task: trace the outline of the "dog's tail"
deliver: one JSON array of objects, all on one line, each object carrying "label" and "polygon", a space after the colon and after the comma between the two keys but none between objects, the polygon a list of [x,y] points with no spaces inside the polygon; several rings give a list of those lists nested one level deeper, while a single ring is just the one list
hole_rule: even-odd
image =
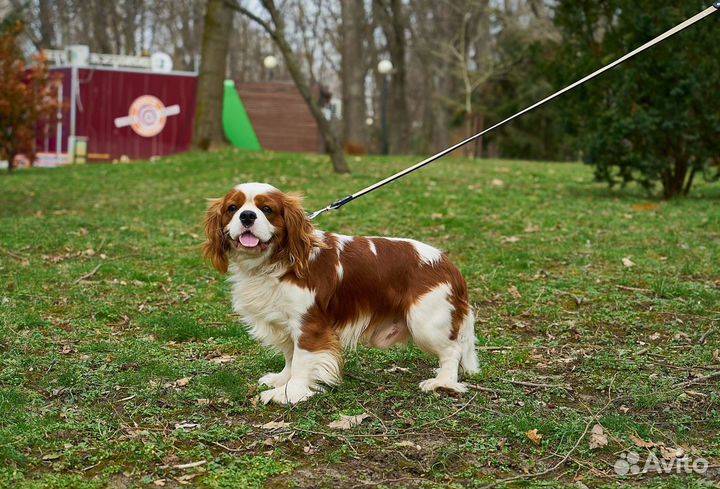
[{"label": "dog's tail", "polygon": [[460,365],[464,372],[470,375],[475,374],[479,372],[479,361],[477,355],[475,344],[476,344],[476,339],[474,327],[474,312],[470,309],[460,329],[458,339],[462,349]]}]

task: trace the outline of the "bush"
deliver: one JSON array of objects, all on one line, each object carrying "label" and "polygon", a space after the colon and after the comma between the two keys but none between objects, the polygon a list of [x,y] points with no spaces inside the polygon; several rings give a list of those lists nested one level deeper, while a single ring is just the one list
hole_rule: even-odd
[{"label": "bush", "polygon": [[[577,133],[584,161],[595,166],[596,177],[613,185],[636,181],[651,191],[660,183],[664,198],[687,195],[699,174],[709,180],[717,180],[720,176],[720,93],[718,86],[720,71],[720,22],[712,16],[586,85],[565,101],[569,127]],[[673,0],[666,2],[647,0],[559,0],[554,21],[564,34],[557,65],[558,82],[568,83],[614,60],[706,8],[709,3],[698,0]]]},{"label": "bush", "polygon": [[36,56],[33,65],[29,67],[25,64],[22,52],[18,45],[18,38],[24,30],[24,23],[11,17],[4,20],[0,26],[0,100],[0,160],[8,160],[10,170],[13,166],[14,158],[21,154],[25,156],[32,162],[35,155],[35,135],[39,124],[50,119],[57,109],[56,96],[56,86],[52,81],[45,58],[41,53]]}]

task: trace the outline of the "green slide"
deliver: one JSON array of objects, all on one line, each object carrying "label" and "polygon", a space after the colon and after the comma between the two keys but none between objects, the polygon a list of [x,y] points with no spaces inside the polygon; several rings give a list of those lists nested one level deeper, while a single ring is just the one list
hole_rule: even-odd
[{"label": "green slide", "polygon": [[233,80],[225,80],[224,85],[224,89],[223,112],[222,117],[224,132],[229,141],[237,148],[249,150],[261,150],[262,148],[243,104],[238,94]]}]

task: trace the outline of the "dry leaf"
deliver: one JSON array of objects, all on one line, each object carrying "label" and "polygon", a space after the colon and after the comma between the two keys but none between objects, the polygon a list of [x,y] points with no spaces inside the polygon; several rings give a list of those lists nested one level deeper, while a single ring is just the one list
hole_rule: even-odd
[{"label": "dry leaf", "polygon": [[209,359],[210,362],[218,364],[221,364],[233,361],[236,357],[232,355],[222,355]]},{"label": "dry leaf", "polygon": [[539,434],[537,429],[533,429],[526,432],[526,436],[536,445],[538,446],[541,444],[542,436],[543,435]]},{"label": "dry leaf", "polygon": [[188,385],[192,377],[184,377],[186,378],[182,378],[175,381],[174,384],[175,387],[184,387]]},{"label": "dry leaf", "polygon": [[174,425],[175,429],[181,429],[185,431],[189,431],[194,429],[200,426],[196,423],[182,422],[184,423],[178,423]]},{"label": "dry leaf", "polygon": [[347,430],[362,423],[366,419],[370,417],[370,415],[364,412],[363,414],[351,416],[345,415],[340,414],[340,420],[329,423],[328,426],[329,428]]},{"label": "dry leaf", "polygon": [[395,446],[400,447],[406,447],[413,448],[419,451],[423,448],[419,445],[414,443],[414,442],[408,440],[404,440],[406,441],[399,442],[395,444]]},{"label": "dry leaf", "polygon": [[608,440],[603,428],[600,424],[597,424],[592,427],[589,445],[590,450],[604,447],[608,444]]},{"label": "dry leaf", "polygon": [[197,399],[196,402],[200,405],[210,405],[211,401],[208,399]]},{"label": "dry leaf", "polygon": [[157,480],[156,480],[152,483],[156,486],[161,487],[165,486],[166,482],[166,479],[159,479]]},{"label": "dry leaf", "polygon": [[189,484],[189,481],[201,474],[195,473],[197,474],[190,474],[177,477],[174,478],[177,482],[183,485],[185,485]]},{"label": "dry leaf", "polygon": [[540,227],[538,225],[534,224],[528,224],[524,230],[524,232],[529,233],[535,233],[540,231]]},{"label": "dry leaf", "polygon": [[495,187],[503,187],[505,184],[506,183],[502,180],[496,178],[491,181],[491,185]]},{"label": "dry leaf", "polygon": [[508,237],[504,236],[501,238],[501,242],[504,243],[515,243],[521,240],[520,239],[520,238],[516,236],[510,236]]},{"label": "dry leaf", "polygon": [[403,373],[408,372],[411,370],[409,368],[401,367],[394,365],[393,366],[388,368],[384,370],[385,372],[390,373],[402,372]]},{"label": "dry leaf", "polygon": [[661,445],[660,452],[664,460],[673,460],[677,458],[681,458],[686,454],[682,448],[667,448]]},{"label": "dry leaf", "polygon": [[185,464],[173,465],[173,468],[178,469],[185,469],[197,467],[205,464],[208,462],[205,460],[199,460],[201,461],[187,463]]},{"label": "dry leaf", "polygon": [[654,209],[658,207],[658,204],[651,202],[646,202],[642,203],[636,204],[632,206],[632,210],[638,212],[649,211]]},{"label": "dry leaf", "polygon": [[286,428],[290,426],[290,422],[278,421],[272,421],[260,426],[264,429],[269,430],[274,430]]},{"label": "dry leaf", "polygon": [[660,444],[650,441],[645,441],[640,438],[630,434],[630,438],[633,443],[638,447],[643,448],[651,448],[659,446],[663,446]]},{"label": "dry leaf", "polygon": [[514,299],[518,300],[522,298],[522,296],[518,290],[516,286],[512,285],[508,290],[508,292]]},{"label": "dry leaf", "polygon": [[631,261],[632,260],[628,257],[624,257],[623,259],[622,257],[622,262],[625,267],[630,268],[636,265],[635,264],[635,263]]}]

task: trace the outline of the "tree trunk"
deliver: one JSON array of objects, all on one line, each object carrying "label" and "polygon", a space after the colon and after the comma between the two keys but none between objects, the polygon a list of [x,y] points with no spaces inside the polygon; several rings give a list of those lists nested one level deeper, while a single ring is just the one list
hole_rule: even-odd
[{"label": "tree trunk", "polygon": [[286,37],[284,20],[273,0],[261,0],[262,5],[271,17],[274,28],[267,22],[256,16],[246,9],[236,4],[235,8],[265,29],[272,38],[282,55],[288,71],[301,95],[307,104],[317,124],[324,142],[326,151],[331,159],[335,172],[340,173],[350,173],[349,168],[346,163],[342,147],[329,122],[325,117],[318,102],[312,93],[309,85],[303,75],[298,61]]},{"label": "tree trunk", "polygon": [[406,33],[406,23],[401,0],[375,0],[376,9],[387,43],[388,49],[394,69],[392,74],[391,93],[391,153],[408,153],[410,146],[410,132],[409,113],[407,97]]},{"label": "tree trunk", "polygon": [[200,71],[198,80],[196,110],[193,137],[193,148],[205,150],[213,149],[225,145],[225,140],[222,124],[222,116],[224,85],[229,36],[232,23],[233,13],[224,0],[209,0],[206,8],[201,57]]},{"label": "tree trunk", "polygon": [[112,53],[115,51],[112,48],[108,32],[109,30],[108,22],[109,18],[109,9],[112,7],[101,0],[95,0],[92,4],[92,16],[93,20],[92,25],[93,44],[91,45],[91,49],[96,52],[103,53]]},{"label": "tree trunk", "polygon": [[[144,7],[141,2],[134,0],[126,0],[124,4],[125,15],[123,32],[124,42],[124,46],[123,53],[129,55],[136,55],[136,46],[135,37],[137,30],[136,16]],[[115,41],[119,43],[119,36]]]},{"label": "tree trunk", "polygon": [[55,26],[52,9],[52,2],[49,0],[39,0],[39,10],[38,14],[40,23],[40,47],[47,49],[48,48],[53,48],[55,43]]},{"label": "tree trunk", "polygon": [[[683,161],[675,161],[672,166],[663,171],[661,177],[663,188],[663,198],[668,200],[680,195],[687,195],[692,184],[691,180],[686,183],[686,178],[688,175],[688,165]],[[694,179],[694,174],[692,176]]]},{"label": "tree trunk", "polygon": [[364,51],[363,40],[366,30],[366,14],[364,2],[355,0],[341,0],[342,27],[341,32],[341,50],[342,111],[343,137],[346,148],[353,149],[359,152],[367,152],[367,127],[365,121],[367,114],[365,95],[365,79],[367,71],[364,61]]}]

